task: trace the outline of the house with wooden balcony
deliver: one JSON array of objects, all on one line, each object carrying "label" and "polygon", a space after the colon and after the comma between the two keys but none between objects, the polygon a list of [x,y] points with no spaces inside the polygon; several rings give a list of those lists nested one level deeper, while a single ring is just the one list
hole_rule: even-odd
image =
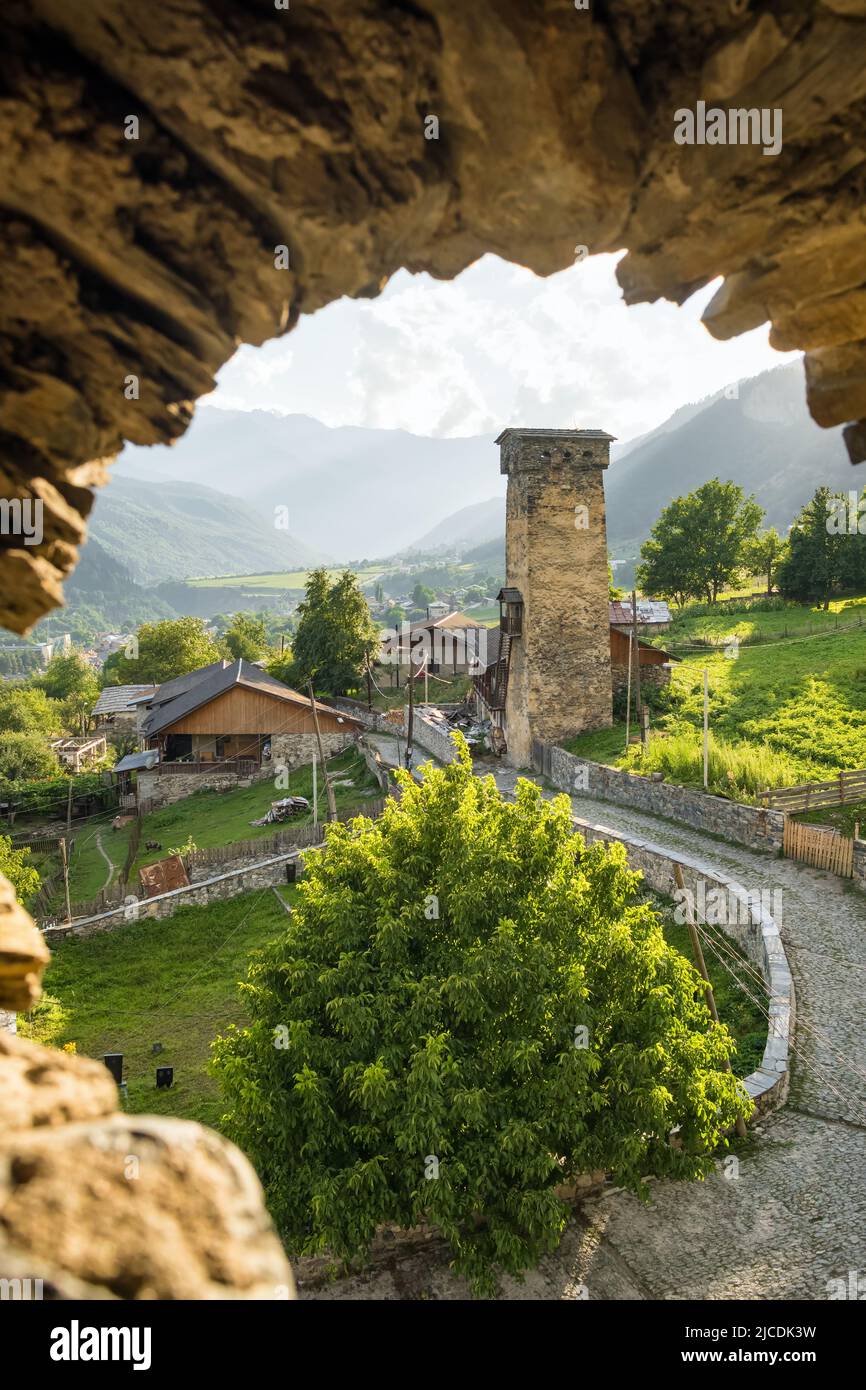
[{"label": "house with wooden balcony", "polygon": [[160,685],[147,700],[140,730],[147,747],[140,763],[116,768],[121,773],[136,771],[137,804],[153,808],[173,802],[206,786],[224,788],[275,775],[278,769],[311,762],[317,750],[316,721],[326,757],[340,750],[355,738],[362,725],[347,713],[302,695],[257,666],[241,659],[231,663],[224,659]]}]

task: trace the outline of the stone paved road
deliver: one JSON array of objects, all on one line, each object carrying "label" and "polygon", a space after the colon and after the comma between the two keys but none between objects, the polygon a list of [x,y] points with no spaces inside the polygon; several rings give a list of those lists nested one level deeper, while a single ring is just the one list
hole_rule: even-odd
[{"label": "stone paved road", "polygon": [[[827,1299],[829,1281],[861,1270],[866,1285],[866,896],[834,876],[750,851],[659,818],[587,797],[572,797],[575,815],[620,833],[642,836],[675,852],[714,863],[750,890],[782,889],[781,933],[795,980],[798,1015],[789,1104],[750,1128],[755,1141],[740,1156],[738,1178],[725,1178],[721,1166],[704,1184],[653,1183],[649,1205],[615,1189],[584,1205],[567,1230],[559,1249],[521,1282],[503,1281],[502,1299],[578,1299],[584,1287],[590,1299]],[[380,1268],[301,1295],[321,1299],[454,1299],[467,1297],[466,1287],[448,1272],[446,1251],[433,1247]],[[504,768],[495,773],[502,790],[512,791],[516,774]]]}]

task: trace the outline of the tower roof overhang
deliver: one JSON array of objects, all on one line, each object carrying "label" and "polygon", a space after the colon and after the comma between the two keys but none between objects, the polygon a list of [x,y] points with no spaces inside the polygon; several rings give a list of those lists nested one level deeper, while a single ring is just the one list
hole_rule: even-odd
[{"label": "tower roof overhang", "polygon": [[597,429],[560,429],[507,427],[495,440],[496,446],[511,437],[559,440],[571,440],[578,441],[588,439],[593,439],[614,442],[616,437],[604,431]]}]

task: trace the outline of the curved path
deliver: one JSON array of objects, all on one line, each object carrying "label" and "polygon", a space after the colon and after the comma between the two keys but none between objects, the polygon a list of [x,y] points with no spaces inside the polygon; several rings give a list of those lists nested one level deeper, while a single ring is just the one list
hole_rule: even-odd
[{"label": "curved path", "polygon": [[[791,1092],[786,1107],[752,1125],[750,1142],[740,1151],[736,1173],[726,1174],[721,1162],[706,1183],[653,1182],[648,1205],[617,1189],[584,1204],[569,1226],[559,1248],[520,1282],[504,1279],[501,1297],[508,1299],[827,1299],[856,1283],[866,1293],[866,895],[836,876],[743,848],[644,813],[587,797],[572,797],[575,815],[623,834],[642,836],[672,851],[712,862],[751,891],[781,890],[781,934],[795,981],[797,1012]],[[467,1288],[448,1272],[446,1251],[431,1249],[301,1296],[332,1299],[464,1299]],[[494,772],[503,791],[511,790],[517,775],[504,767]]]}]

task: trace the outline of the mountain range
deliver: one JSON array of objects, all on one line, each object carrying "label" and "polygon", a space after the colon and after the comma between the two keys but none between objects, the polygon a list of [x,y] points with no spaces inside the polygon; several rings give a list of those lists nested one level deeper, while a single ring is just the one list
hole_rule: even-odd
[{"label": "mountain range", "polygon": [[[492,436],[425,438],[402,431],[326,426],[306,416],[220,409],[201,405],[190,429],[171,449],[127,447],[116,466],[114,481],[97,502],[90,534],[144,583],[196,575],[239,574],[304,568],[327,555],[337,562],[424,552],[473,552],[500,541],[504,531],[504,485]],[[822,430],[808,417],[800,362],[754,376],[702,401],[686,404],[660,426],[637,439],[614,446],[605,482],[609,541],[615,560],[631,562],[664,505],[713,476],[732,479],[757,498],[766,511],[766,523],[784,531],[820,482],[842,491],[859,484],[847,461],[838,430]],[[277,507],[288,509],[289,532],[275,530],[271,520]],[[615,431],[616,421],[590,422]]]}]

